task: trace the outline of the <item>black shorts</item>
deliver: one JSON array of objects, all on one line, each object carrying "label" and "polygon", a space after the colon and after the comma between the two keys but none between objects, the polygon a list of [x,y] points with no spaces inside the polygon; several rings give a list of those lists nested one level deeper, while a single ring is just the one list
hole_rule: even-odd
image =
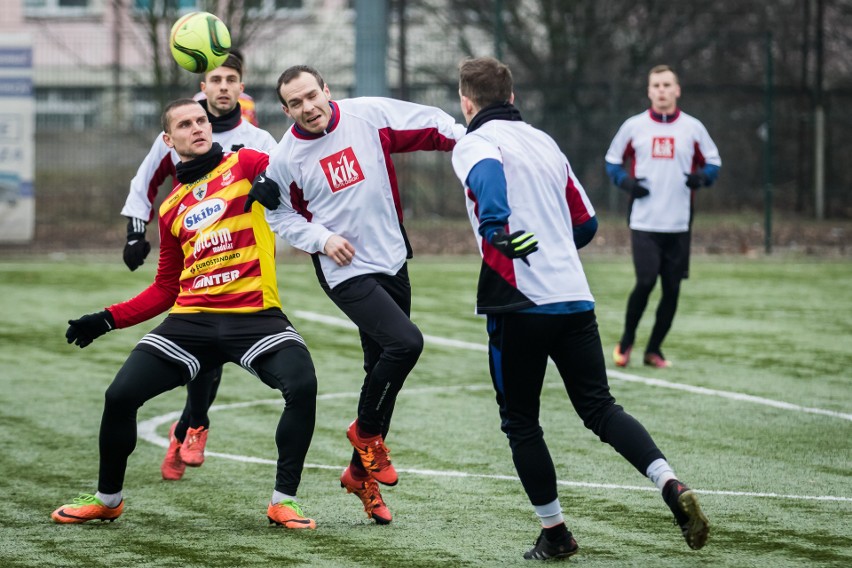
[{"label": "black shorts", "polygon": [[277,308],[251,313],[224,313],[170,314],[160,325],[140,339],[135,349],[150,353],[160,358],[175,362],[186,369],[186,383],[202,372],[218,367],[227,362],[235,363],[256,375],[251,363],[259,356],[294,345],[305,347],[305,342],[282,311]]},{"label": "black shorts", "polygon": [[667,276],[676,279],[686,279],[689,275],[691,232],[665,233],[631,230],[631,238],[633,262],[638,280],[646,279],[655,280],[658,275]]}]

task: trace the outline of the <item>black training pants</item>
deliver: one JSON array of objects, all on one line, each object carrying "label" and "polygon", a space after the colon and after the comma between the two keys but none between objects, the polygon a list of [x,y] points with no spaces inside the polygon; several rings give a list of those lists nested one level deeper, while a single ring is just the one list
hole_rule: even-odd
[{"label": "black training pants", "polygon": [[170,315],[162,324],[141,339],[107,389],[99,436],[100,456],[99,491],[109,494],[122,491],[128,458],[135,448],[137,432],[137,411],[144,403],[165,392],[185,384],[196,375],[230,362],[243,366],[266,384],[282,393],[285,405],[277,426],[275,437],[278,453],[275,489],[295,497],[315,425],[317,382],[312,359],[302,339],[280,311],[270,310],[256,314],[189,314],[181,316]]},{"label": "black training pants", "polygon": [[372,274],[358,276],[345,281],[332,289],[324,288],[329,297],[347,316],[358,327],[363,351],[365,376],[358,405],[358,423],[365,432],[386,437],[389,430],[394,404],[406,378],[416,363],[423,349],[423,336],[415,324],[410,320],[411,290],[406,264],[396,275]]},{"label": "black training pants", "polygon": [[557,367],[572,405],[586,427],[610,445],[644,475],[651,462],[663,456],[644,427],[618,404],[610,393],[601,343],[594,311],[557,315],[514,313],[488,315],[489,351],[490,369],[501,419],[501,428],[508,438],[516,471],[533,506],[548,504],[558,497],[555,469],[539,423],[540,400],[548,358],[552,359]]},{"label": "black training pants", "polygon": [[631,230],[632,253],[636,282],[628,300],[623,334],[620,343],[623,351],[634,344],[636,331],[658,277],[661,283],[661,297],[656,312],[655,322],[645,352],[660,354],[662,344],[672,325],[678,303],[681,280],[688,278],[690,250],[690,233],[659,233]]}]

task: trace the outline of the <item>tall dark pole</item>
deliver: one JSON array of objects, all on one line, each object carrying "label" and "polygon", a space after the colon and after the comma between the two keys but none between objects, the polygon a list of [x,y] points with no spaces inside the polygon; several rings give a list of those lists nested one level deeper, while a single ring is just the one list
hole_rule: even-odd
[{"label": "tall dark pole", "polygon": [[773,69],[772,36],[771,32],[766,32],[766,67],[765,90],[765,121],[764,158],[764,189],[765,231],[765,252],[769,255],[772,251],[772,222],[773,188],[772,144],[773,138],[772,120],[773,86]]},{"label": "tall dark pole", "polygon": [[399,95],[402,100],[409,100],[407,69],[407,31],[406,8],[406,0],[396,0],[397,16],[399,29],[398,46],[399,70]]},{"label": "tall dark pole", "polygon": [[823,219],[825,215],[825,122],[823,92],[823,62],[824,56],[823,35],[824,19],[823,0],[816,0],[817,11],[815,24],[816,28],[815,33],[816,44],[815,49],[815,56],[816,70],[814,96],[815,104],[814,114],[815,130],[814,148],[815,152],[814,175],[815,215],[816,219]]},{"label": "tall dark pole", "polygon": [[498,60],[502,60],[503,56],[503,38],[504,34],[502,13],[503,9],[503,0],[494,0],[494,50],[495,56]]}]

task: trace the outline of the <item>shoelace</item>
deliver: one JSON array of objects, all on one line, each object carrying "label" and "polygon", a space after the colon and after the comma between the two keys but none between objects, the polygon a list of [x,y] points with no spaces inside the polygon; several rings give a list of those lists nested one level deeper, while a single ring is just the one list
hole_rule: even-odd
[{"label": "shoelace", "polygon": [[91,494],[80,494],[78,497],[73,499],[72,504],[80,506],[92,505],[96,505],[105,506],[95,495]]},{"label": "shoelace", "polygon": [[389,454],[390,452],[386,446],[382,441],[377,441],[367,446],[366,450],[366,454],[371,465],[369,468],[372,471],[377,471],[386,468],[390,463]]},{"label": "shoelace", "polygon": [[365,507],[369,507],[370,511],[371,510],[384,504],[380,494],[377,483],[366,481],[363,484],[363,488],[361,498],[364,503]]},{"label": "shoelace", "polygon": [[276,506],[281,506],[290,508],[296,512],[299,517],[303,517],[305,516],[301,508],[298,503],[292,500],[284,500],[276,504]]}]

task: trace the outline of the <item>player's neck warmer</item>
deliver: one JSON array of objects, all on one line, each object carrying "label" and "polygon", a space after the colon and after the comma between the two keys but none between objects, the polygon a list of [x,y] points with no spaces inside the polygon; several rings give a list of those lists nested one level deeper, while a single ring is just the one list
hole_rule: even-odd
[{"label": "player's neck warmer", "polygon": [[498,120],[521,121],[523,120],[520,113],[517,108],[510,103],[506,102],[490,104],[480,110],[471,121],[467,130],[468,133],[472,132],[490,120]]},{"label": "player's neck warmer", "polygon": [[176,172],[178,181],[183,184],[191,183],[199,179],[212,170],[221,163],[224,153],[220,144],[214,142],[211,149],[207,153],[187,162],[179,162],[176,167]]},{"label": "player's neck warmer", "polygon": [[214,133],[219,133],[228,131],[237,127],[241,120],[241,106],[238,102],[233,110],[226,114],[221,116],[214,116],[209,112],[208,105],[208,101],[205,99],[200,102],[206,111]]}]

